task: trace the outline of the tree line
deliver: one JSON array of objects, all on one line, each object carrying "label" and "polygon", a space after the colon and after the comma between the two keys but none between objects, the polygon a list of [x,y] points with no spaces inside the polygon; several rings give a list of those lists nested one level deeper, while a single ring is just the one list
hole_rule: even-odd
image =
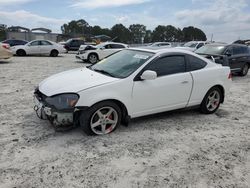
[{"label": "tree line", "polygon": [[110,28],[102,28],[98,25],[90,26],[89,23],[82,19],[78,20],[74,20],[61,26],[62,34],[74,36],[85,36],[86,40],[90,40],[92,36],[102,35],[106,35],[111,37],[115,39],[114,41],[118,42],[127,43],[140,43],[163,42],[183,42],[195,40],[206,41],[207,39],[206,34],[200,29],[192,26],[184,27],[183,29],[177,28],[171,25],[161,25],[157,26],[154,30],[149,30],[145,25],[139,24],[131,24],[128,28],[121,24],[116,24]]}]

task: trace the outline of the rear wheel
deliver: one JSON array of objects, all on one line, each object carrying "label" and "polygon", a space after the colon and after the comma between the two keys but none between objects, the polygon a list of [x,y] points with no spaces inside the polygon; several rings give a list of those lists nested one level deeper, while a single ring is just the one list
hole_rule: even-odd
[{"label": "rear wheel", "polygon": [[202,113],[207,114],[211,114],[215,112],[216,112],[220,105],[222,97],[222,93],[220,89],[218,87],[214,87],[212,88],[208,91],[201,104],[200,109]]},{"label": "rear wheel", "polygon": [[57,50],[52,50],[50,54],[51,57],[57,57],[59,53]]},{"label": "rear wheel", "polygon": [[120,125],[121,119],[121,110],[118,105],[114,103],[109,101],[105,101],[97,104],[92,107],[87,111],[82,113],[80,117],[80,124],[84,131],[87,135],[104,135],[108,134],[112,132]]},{"label": "rear wheel", "polygon": [[26,56],[26,52],[23,50],[21,49],[19,50],[15,53],[19,56]]},{"label": "rear wheel", "polygon": [[97,54],[93,54],[93,53],[88,56],[88,61],[92,64],[93,64],[97,63],[98,59],[98,58]]},{"label": "rear wheel", "polygon": [[240,73],[241,76],[246,76],[248,74],[249,66],[247,63],[245,64],[244,65]]}]

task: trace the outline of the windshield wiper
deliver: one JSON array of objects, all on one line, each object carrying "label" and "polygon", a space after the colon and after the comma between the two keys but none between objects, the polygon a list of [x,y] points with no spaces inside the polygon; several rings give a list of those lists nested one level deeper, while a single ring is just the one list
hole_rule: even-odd
[{"label": "windshield wiper", "polygon": [[93,71],[101,73],[112,77],[116,77],[114,75],[104,70],[94,69],[93,68],[90,70],[94,70]]}]

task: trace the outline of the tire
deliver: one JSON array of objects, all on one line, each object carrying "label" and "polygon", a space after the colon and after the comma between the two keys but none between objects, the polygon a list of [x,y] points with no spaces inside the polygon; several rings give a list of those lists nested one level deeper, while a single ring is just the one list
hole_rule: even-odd
[{"label": "tire", "polygon": [[26,56],[26,54],[25,50],[19,49],[21,50],[17,50],[16,54],[19,56]]},{"label": "tire", "polygon": [[57,57],[59,53],[57,50],[52,50],[50,54],[51,57]]},{"label": "tire", "polygon": [[240,73],[240,76],[246,76],[248,74],[249,66],[247,63],[245,63]]},{"label": "tire", "polygon": [[220,106],[222,99],[223,98],[221,90],[217,87],[214,87],[210,89],[205,96],[200,106],[200,109],[202,113],[207,114],[211,114],[217,111],[217,110]]},{"label": "tire", "polygon": [[122,115],[121,110],[117,104],[113,102],[109,101],[105,101],[97,104],[93,106],[87,110],[82,112],[79,119],[80,125],[85,133],[88,135],[104,135],[109,134],[112,132],[120,125],[121,121],[121,117]]},{"label": "tire", "polygon": [[90,54],[89,54],[88,58],[88,62],[92,64],[94,64],[98,62],[98,58],[97,54],[92,53]]}]

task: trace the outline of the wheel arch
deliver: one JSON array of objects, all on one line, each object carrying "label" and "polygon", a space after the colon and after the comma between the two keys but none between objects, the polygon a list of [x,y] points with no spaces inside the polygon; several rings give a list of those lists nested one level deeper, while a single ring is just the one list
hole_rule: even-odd
[{"label": "wheel arch", "polygon": [[99,56],[98,53],[94,52],[90,52],[88,55],[88,60],[89,58],[89,56],[93,54],[96,55],[98,60],[99,60]]},{"label": "wheel arch", "polygon": [[119,107],[121,110],[122,116],[121,118],[123,123],[128,123],[126,122],[130,120],[126,119],[129,117],[127,108],[125,104],[119,100],[115,99],[104,99],[106,100],[102,100],[95,103],[88,107],[75,107],[78,109],[87,110],[95,105],[96,105],[103,102],[112,102],[119,106]]},{"label": "wheel arch", "polygon": [[216,85],[215,85],[208,90],[206,94],[213,88],[217,87],[221,92],[222,93],[222,97],[220,102],[223,103],[225,98],[225,90],[223,86],[219,84],[218,84]]},{"label": "wheel arch", "polygon": [[16,50],[16,54],[19,52],[17,51],[22,51],[26,54],[27,54],[26,50],[22,48]]},{"label": "wheel arch", "polygon": [[50,51],[52,52],[55,51],[59,53],[59,50],[54,48]]}]

